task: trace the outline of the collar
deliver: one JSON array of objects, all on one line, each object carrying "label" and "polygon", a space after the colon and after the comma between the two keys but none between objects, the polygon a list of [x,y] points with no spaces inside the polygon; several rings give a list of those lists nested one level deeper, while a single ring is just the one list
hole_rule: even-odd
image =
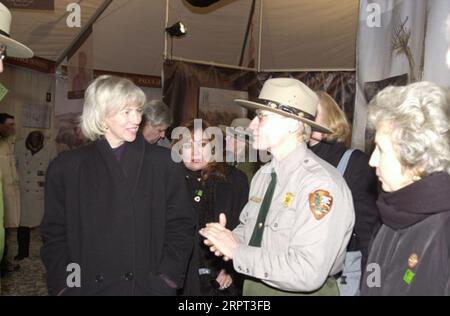
[{"label": "collar", "polygon": [[146,143],[141,133],[138,133],[135,141],[127,143],[125,151],[120,162],[116,158],[112,149],[107,140],[103,137],[94,143],[103,160],[106,164],[109,170],[109,172],[122,182],[133,196],[136,190],[143,163],[146,145]]},{"label": "collar", "polygon": [[284,158],[278,161],[274,156],[271,162],[262,169],[261,172],[266,173],[271,173],[272,169],[274,169],[277,175],[277,183],[283,187],[288,181],[293,172],[299,168],[303,160],[307,155],[308,150],[306,145],[307,144],[303,143],[299,145],[294,150]]}]

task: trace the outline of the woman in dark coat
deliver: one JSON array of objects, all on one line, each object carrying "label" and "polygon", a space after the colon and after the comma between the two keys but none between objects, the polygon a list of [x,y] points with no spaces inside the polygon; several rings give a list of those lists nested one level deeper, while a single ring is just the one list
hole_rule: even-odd
[{"label": "woman in dark coat", "polygon": [[409,295],[413,296],[426,295],[450,296],[450,120],[449,99],[444,90],[431,82],[420,82],[401,87],[389,87],[381,91],[369,104],[368,124],[376,129],[375,142],[376,146],[370,160],[370,165],[376,168],[377,175],[382,185],[383,192],[377,202],[383,224],[370,247],[367,270],[362,281],[361,295],[384,295],[388,296]]},{"label": "woman in dark coat", "polygon": [[[247,202],[249,188],[246,175],[240,170],[221,161],[222,156],[217,147],[213,149],[211,144],[218,144],[220,139],[214,138],[208,123],[203,120],[194,120],[184,125],[190,132],[188,138],[181,140],[186,185],[191,196],[191,201],[197,217],[197,230],[204,226],[207,222],[219,221],[219,213],[225,213],[227,217],[227,227],[232,229],[238,225],[240,212]],[[205,296],[212,295],[240,295],[242,284],[239,274],[235,272],[231,263],[224,262],[222,258],[214,256],[204,244],[202,236],[198,235],[196,240],[183,295]],[[217,127],[216,132],[222,133]]]},{"label": "woman in dark coat", "polygon": [[44,244],[40,252],[47,271],[49,294],[54,295],[174,295],[183,284],[185,271],[192,249],[194,234],[194,224],[181,167],[171,160],[169,150],[147,144],[141,135],[137,133],[145,100],[143,92],[129,80],[110,76],[100,76],[87,88],[81,123],[82,132],[94,142],[82,148],[62,154],[52,162],[48,170],[45,192],[45,213],[41,228]]}]

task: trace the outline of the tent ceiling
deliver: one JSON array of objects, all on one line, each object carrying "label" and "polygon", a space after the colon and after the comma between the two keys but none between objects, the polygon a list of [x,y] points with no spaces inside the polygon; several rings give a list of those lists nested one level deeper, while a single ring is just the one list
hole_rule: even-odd
[{"label": "tent ceiling", "polygon": [[[36,56],[55,61],[64,50],[70,44],[80,31],[80,28],[71,28],[67,26],[66,20],[69,12],[66,11],[67,5],[74,2],[73,0],[55,0],[55,11],[12,10],[13,19],[11,29],[11,36],[30,47],[34,51]],[[102,0],[80,0],[79,2],[81,9],[81,25],[84,26],[102,2]]]},{"label": "tent ceiling", "polygon": [[[355,68],[355,43],[358,18],[358,0],[286,0],[280,1],[262,0],[263,15],[261,69],[340,69]],[[114,0],[94,25],[91,37],[93,67],[98,69],[160,76],[164,50],[164,35],[166,0]],[[182,38],[173,40],[173,56],[222,64],[238,65],[252,1],[248,0],[222,0],[207,8],[195,8],[186,1],[180,0],[169,0],[169,25],[180,20],[188,26],[188,35]],[[55,12],[49,12],[13,10],[12,36],[32,48],[37,56],[56,61],[60,55],[73,41],[81,30],[80,28],[69,28],[66,24],[67,12],[66,7],[73,0],[55,0]],[[243,66],[248,66],[251,51],[255,57],[258,46],[259,16],[261,0],[257,0],[251,37],[247,44]],[[86,24],[103,2],[103,0],[80,0],[82,27]],[[170,56],[170,40],[168,52]]]}]

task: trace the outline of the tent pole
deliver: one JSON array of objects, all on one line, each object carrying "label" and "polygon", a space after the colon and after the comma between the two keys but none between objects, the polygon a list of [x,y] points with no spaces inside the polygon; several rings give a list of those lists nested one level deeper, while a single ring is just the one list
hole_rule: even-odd
[{"label": "tent pole", "polygon": [[[167,41],[168,35],[166,31],[163,33],[165,34],[164,41],[165,39],[164,46],[164,51],[163,60],[165,60],[167,59],[168,39]],[[166,4],[165,21],[165,25],[164,29],[166,29],[168,27],[169,13],[169,0],[166,0]],[[172,44],[173,46],[173,43]]]},{"label": "tent pole", "polygon": [[248,38],[251,25],[253,21],[253,19],[255,8],[255,4],[256,0],[253,0],[252,3],[249,15],[246,31],[244,39],[243,46],[241,50],[241,53],[239,62],[239,66],[242,66],[245,50],[247,43]]},{"label": "tent pole", "polygon": [[200,60],[189,59],[180,57],[172,56],[171,55],[171,60],[178,61],[186,62],[204,65],[220,67],[224,68],[235,69],[251,71],[256,71],[256,69],[252,68],[237,66],[212,62],[208,62]]},{"label": "tent pole", "polygon": [[58,67],[66,57],[73,54],[75,50],[79,48],[92,31],[92,27],[93,25],[101,15],[108,7],[112,2],[114,0],[105,0],[90,19],[86,25],[79,33],[74,39],[71,43],[60,55],[55,62],[55,66]]},{"label": "tent pole", "polygon": [[258,57],[257,72],[260,72],[261,68],[261,60],[262,38],[262,27],[263,9],[263,0],[260,0],[260,20],[259,31],[258,50]]},{"label": "tent pole", "polygon": [[263,69],[260,71],[265,72],[355,72],[357,68],[290,68],[292,69],[287,68],[285,69]]}]

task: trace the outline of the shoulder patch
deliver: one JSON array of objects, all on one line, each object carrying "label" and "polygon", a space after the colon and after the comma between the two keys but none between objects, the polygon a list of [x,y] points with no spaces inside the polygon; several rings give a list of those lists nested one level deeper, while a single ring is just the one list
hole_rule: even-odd
[{"label": "shoulder patch", "polygon": [[317,220],[320,220],[331,211],[332,204],[333,202],[333,198],[329,193],[328,191],[322,190],[317,190],[309,194],[309,203],[310,209],[314,216]]}]

